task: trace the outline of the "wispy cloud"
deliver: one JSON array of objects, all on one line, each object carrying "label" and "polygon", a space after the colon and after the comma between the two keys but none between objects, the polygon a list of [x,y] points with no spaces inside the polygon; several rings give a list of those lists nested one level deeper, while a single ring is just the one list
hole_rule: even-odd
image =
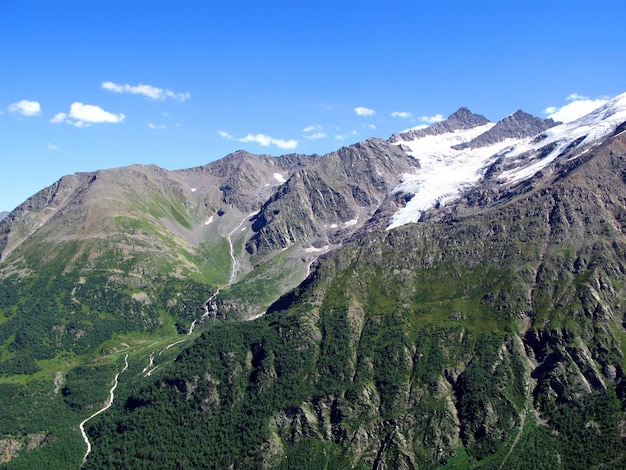
[{"label": "wispy cloud", "polygon": [[441,114],[435,114],[437,115],[430,116],[426,116],[424,115],[419,117],[419,120],[424,123],[429,124],[434,124],[445,120],[444,116]]},{"label": "wispy cloud", "polygon": [[337,134],[335,135],[335,139],[339,141],[344,141],[352,137],[354,137],[360,135],[360,133],[355,129],[350,132],[351,133],[345,134]]},{"label": "wispy cloud", "polygon": [[323,139],[327,137],[326,133],[323,130],[322,126],[316,124],[305,127],[302,131],[305,133],[304,138],[311,140],[316,140]]},{"label": "wispy cloud", "polygon": [[273,145],[285,150],[295,149],[299,141],[291,139],[292,140],[279,139],[263,134],[248,134],[242,138],[236,138],[227,132],[222,130],[218,131],[218,132],[221,137],[231,140],[233,140],[245,143],[256,143],[264,147],[271,145]]},{"label": "wispy cloud", "polygon": [[168,89],[164,89],[150,85],[142,84],[135,85],[135,86],[127,84],[117,84],[110,81],[106,81],[101,84],[101,87],[106,90],[115,93],[122,93],[139,94],[154,100],[158,100],[173,99],[180,102],[186,101],[191,96],[189,92],[178,93]]},{"label": "wispy cloud", "polygon": [[79,102],[73,102],[70,108],[70,113],[59,112],[49,121],[53,123],[60,123],[64,122],[72,125],[76,127],[86,127],[96,123],[120,123],[125,119],[125,115],[121,113],[117,114],[111,113],[104,110],[100,106],[84,104]]},{"label": "wispy cloud", "polygon": [[608,101],[608,98],[600,98],[594,99],[575,93],[569,95],[566,100],[570,102],[561,107],[550,106],[543,111],[548,117],[556,121],[567,122],[573,121],[591,112]]},{"label": "wispy cloud", "polygon": [[149,123],[147,124],[150,129],[157,130],[165,130],[166,128],[167,127],[163,124],[161,124],[157,125],[152,123]]},{"label": "wispy cloud", "polygon": [[221,137],[231,140],[235,140],[233,136],[227,132],[225,131],[219,130],[218,133]]},{"label": "wispy cloud", "polygon": [[376,114],[375,110],[365,107],[358,107],[354,108],[355,113],[360,116],[373,116]]},{"label": "wispy cloud", "polygon": [[10,112],[19,114],[23,116],[35,116],[41,114],[41,106],[39,102],[35,101],[25,100],[25,99],[18,102],[10,104],[6,109]]},{"label": "wispy cloud", "polygon": [[412,118],[413,116],[411,112],[401,111],[395,111],[391,113],[391,116],[397,118],[401,118],[405,119],[408,118]]},{"label": "wispy cloud", "polygon": [[303,136],[307,139],[314,140],[324,139],[328,136],[323,132],[317,132],[312,134]]},{"label": "wispy cloud", "polygon": [[48,143],[47,148],[49,150],[58,150],[58,146],[54,144],[50,143]]}]

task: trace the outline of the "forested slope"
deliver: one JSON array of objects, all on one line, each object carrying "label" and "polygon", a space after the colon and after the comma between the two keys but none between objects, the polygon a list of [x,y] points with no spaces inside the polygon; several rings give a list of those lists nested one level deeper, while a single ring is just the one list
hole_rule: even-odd
[{"label": "forested slope", "polygon": [[438,467],[525,468],[617,468],[626,464],[623,423],[626,404],[626,378],[624,374],[624,290],[626,286],[626,240],[624,233],[626,155],[623,137],[598,149],[591,158],[538,177],[520,193],[466,217],[461,208],[436,221],[361,236],[321,261],[307,281],[273,305],[266,315],[255,322],[220,324],[207,331],[173,363],[147,384],[137,383],[126,400],[89,427],[96,444],[87,468],[197,468],[434,468]]}]

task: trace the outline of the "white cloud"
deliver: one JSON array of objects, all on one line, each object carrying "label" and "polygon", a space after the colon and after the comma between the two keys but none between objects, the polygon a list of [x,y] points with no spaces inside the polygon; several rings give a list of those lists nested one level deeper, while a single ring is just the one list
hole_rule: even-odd
[{"label": "white cloud", "polygon": [[69,114],[59,112],[49,121],[53,123],[58,123],[65,122],[76,127],[86,127],[96,123],[120,123],[125,119],[125,115],[121,113],[117,114],[111,113],[104,110],[100,106],[84,104],[79,102],[75,102],[71,105]]},{"label": "white cloud", "polygon": [[247,143],[251,142],[256,143],[264,147],[271,145],[274,145],[282,149],[294,149],[298,146],[298,141],[293,139],[289,140],[280,139],[274,138],[264,134],[247,134],[246,137],[240,138],[236,138],[227,132],[225,131],[218,131],[221,137],[231,140]]},{"label": "white cloud", "polygon": [[316,140],[323,139],[327,137],[326,133],[322,131],[322,125],[315,124],[304,128],[302,131],[309,134],[303,137],[310,140]]},{"label": "white cloud", "polygon": [[219,132],[218,130],[219,135],[224,138],[229,139],[234,139],[234,137],[232,135],[225,131],[220,130]]},{"label": "white cloud", "polygon": [[411,112],[399,111],[395,111],[391,113],[392,118],[393,117],[400,118],[412,118],[413,116]]},{"label": "white cloud", "polygon": [[123,121],[125,118],[124,114],[115,114],[105,111],[100,106],[84,104],[79,102],[76,102],[71,105],[69,117],[81,121],[91,123],[101,123],[105,122],[112,123],[117,123]]},{"label": "white cloud", "polygon": [[364,124],[363,127],[370,130],[376,130],[376,125],[372,124]]},{"label": "white cloud", "polygon": [[58,149],[57,145],[50,143],[48,143],[47,148],[49,150],[58,150]]},{"label": "white cloud", "polygon": [[147,124],[150,129],[159,130],[165,130],[166,128],[166,126],[164,124],[156,125],[152,123],[149,123]]},{"label": "white cloud", "polygon": [[49,121],[52,123],[60,123],[65,121],[67,117],[67,114],[62,112],[58,113]]},{"label": "white cloud", "polygon": [[261,145],[262,146],[269,146],[272,142],[272,138],[269,136],[262,134],[257,134],[253,135],[249,133],[246,137],[237,139],[238,141],[246,143],[247,142],[255,142]]},{"label": "white cloud", "polygon": [[41,107],[39,102],[35,101],[25,100],[25,99],[18,102],[10,104],[7,108],[7,111],[17,113],[24,116],[35,116],[41,114]]},{"label": "white cloud", "polygon": [[323,132],[317,132],[315,133],[310,135],[306,135],[304,136],[306,139],[315,140],[323,139],[327,137],[325,133]]},{"label": "white cloud", "polygon": [[410,131],[415,130],[419,130],[427,128],[429,126],[426,124],[421,124],[416,126],[402,131],[401,133],[409,132]]},{"label": "white cloud", "polygon": [[155,100],[173,99],[180,102],[185,101],[190,98],[190,93],[186,92],[182,93],[177,93],[168,89],[164,89],[145,84],[141,84],[134,86],[127,84],[121,85],[110,81],[106,81],[101,84],[102,88],[108,91],[116,93],[122,93],[139,94]]},{"label": "white cloud", "polygon": [[547,107],[544,111],[548,118],[551,118],[556,121],[569,122],[577,119],[591,112],[605,103],[609,100],[605,98],[594,99],[575,93],[569,95],[566,99],[569,103],[559,108],[553,106]]},{"label": "white cloud", "polygon": [[376,112],[372,109],[371,109],[364,107],[358,107],[354,108],[355,113],[360,116],[372,116],[376,114]]},{"label": "white cloud", "polygon": [[576,93],[572,93],[565,99],[568,101],[586,101],[590,99],[589,97]]},{"label": "white cloud", "polygon": [[437,114],[433,116],[420,116],[419,119],[421,121],[428,124],[434,124],[442,121],[445,120],[444,116],[441,114]]},{"label": "white cloud", "polygon": [[337,134],[335,135],[335,139],[340,141],[344,141],[352,137],[360,135],[358,131],[355,129],[348,134]]}]

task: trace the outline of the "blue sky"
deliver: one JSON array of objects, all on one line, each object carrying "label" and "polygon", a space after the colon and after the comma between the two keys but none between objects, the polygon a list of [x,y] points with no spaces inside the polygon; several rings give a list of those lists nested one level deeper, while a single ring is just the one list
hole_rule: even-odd
[{"label": "blue sky", "polygon": [[1,0],[0,5],[0,210],[9,210],[66,174],[150,162],[172,170],[206,164],[238,149],[275,155],[293,152],[322,154],[369,137],[386,138],[396,132],[442,119],[464,105],[494,121],[520,109],[542,117],[599,102],[626,91],[626,4],[623,0],[567,1],[556,0],[360,1],[235,1]]}]

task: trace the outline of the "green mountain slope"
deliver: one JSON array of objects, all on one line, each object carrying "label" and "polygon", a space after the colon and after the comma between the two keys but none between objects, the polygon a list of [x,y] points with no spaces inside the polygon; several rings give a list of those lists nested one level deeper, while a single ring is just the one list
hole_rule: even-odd
[{"label": "green mountain slope", "polygon": [[622,468],[626,463],[624,423],[626,403],[624,299],[626,284],[626,239],[624,230],[626,138],[619,134],[581,160],[560,165],[479,210],[466,202],[429,222],[360,236],[323,259],[303,284],[274,304],[265,316],[254,322],[217,324],[150,380],[130,380],[121,402],[88,427],[95,444],[86,468]]},{"label": "green mountain slope", "polygon": [[[202,167],[171,171],[151,165],[138,165],[67,176],[28,199],[0,222],[0,397],[0,408],[7,411],[0,429],[0,461],[28,468],[39,458],[54,467],[54,462],[80,462],[82,445],[77,424],[107,399],[107,394],[85,382],[67,386],[74,373],[112,378],[112,368],[128,352],[131,360],[147,360],[157,349],[175,345],[154,362],[160,367],[164,360],[215,322],[252,318],[263,313],[269,305],[304,279],[313,260],[329,248],[329,232],[336,246],[365,222],[400,171],[416,165],[416,161],[385,141],[370,141],[345,148],[324,157],[291,154],[277,158],[240,151]],[[339,214],[315,187],[289,184],[292,177],[334,185],[343,178],[371,176],[373,183],[364,189],[378,192],[362,195],[350,183],[340,187],[334,195],[345,202]],[[264,238],[263,250],[250,250],[250,240],[259,240],[259,230],[270,230],[275,239]],[[316,214],[307,220],[292,216],[300,211]],[[23,414],[33,401],[48,404]],[[62,417],[50,423],[51,412]],[[300,234],[286,240],[283,233]],[[346,167],[339,176],[333,170]]]}]

